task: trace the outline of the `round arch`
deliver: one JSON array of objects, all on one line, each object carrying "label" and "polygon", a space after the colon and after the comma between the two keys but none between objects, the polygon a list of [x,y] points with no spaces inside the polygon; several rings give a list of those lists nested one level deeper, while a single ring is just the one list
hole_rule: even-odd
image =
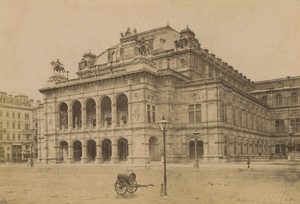
[{"label": "round arch", "polygon": [[116,98],[116,103],[117,119],[117,123],[118,125],[127,124],[128,120],[128,98],[125,94],[121,93],[123,94],[118,94],[118,96]]},{"label": "round arch", "polygon": [[72,120],[73,124],[73,128],[80,127],[81,127],[82,121],[82,114],[81,116],[82,104],[77,100],[76,100],[72,102],[72,116],[73,116]]},{"label": "round arch", "polygon": [[95,161],[96,155],[97,154],[96,151],[96,143],[95,141],[91,139],[92,140],[88,140],[87,143],[87,162],[90,162]]},{"label": "round arch", "polygon": [[59,158],[60,162],[65,163],[67,160],[69,156],[68,147],[68,142],[67,142],[64,140],[62,140],[61,142],[60,140],[58,154],[59,154]]},{"label": "round arch", "polygon": [[[204,148],[203,141],[201,140],[197,140],[196,143],[197,156],[201,158],[203,157],[204,152]],[[195,139],[194,141],[193,139],[189,141],[189,156],[191,159],[195,157]]]},{"label": "round arch", "polygon": [[110,161],[112,154],[112,143],[110,139],[104,139],[102,142],[102,155],[103,161]]},{"label": "round arch", "polygon": [[118,147],[118,157],[119,161],[126,161],[128,156],[128,140],[126,138],[123,138],[119,139],[117,143]]},{"label": "round arch", "polygon": [[86,122],[87,126],[95,127],[96,125],[96,101],[92,98],[90,98],[85,101],[86,111]]},{"label": "round arch", "polygon": [[149,138],[149,152],[150,160],[153,161],[159,161],[160,159],[160,153],[158,139],[155,137],[153,136]]},{"label": "round arch", "polygon": [[75,163],[77,161],[81,161],[82,153],[82,144],[79,140],[75,140],[73,144],[73,155]]},{"label": "round arch", "polygon": [[100,102],[101,106],[100,104],[101,110],[101,124],[105,126],[107,126],[111,125],[112,121],[112,102],[110,98],[111,97],[104,95],[106,96],[104,96],[99,100],[101,100]]},{"label": "round arch", "polygon": [[67,103],[63,102],[60,102],[58,106],[59,114],[59,125],[60,129],[65,128],[69,127],[68,126],[68,107]]}]

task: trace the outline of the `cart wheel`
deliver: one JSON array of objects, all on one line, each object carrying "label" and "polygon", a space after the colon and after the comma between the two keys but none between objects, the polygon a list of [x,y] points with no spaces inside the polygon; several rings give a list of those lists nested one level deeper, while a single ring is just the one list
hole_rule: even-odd
[{"label": "cart wheel", "polygon": [[118,179],[115,183],[115,191],[120,195],[124,195],[127,191],[127,183],[122,179]]},{"label": "cart wheel", "polygon": [[135,180],[134,182],[128,185],[128,189],[126,190],[130,193],[132,193],[136,192],[137,188],[137,183]]}]

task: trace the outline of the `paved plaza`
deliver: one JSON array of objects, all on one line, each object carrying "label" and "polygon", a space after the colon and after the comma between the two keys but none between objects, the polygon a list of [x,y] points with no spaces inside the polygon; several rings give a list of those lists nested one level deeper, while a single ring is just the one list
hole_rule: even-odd
[{"label": "paved plaza", "polygon": [[[163,166],[160,164],[148,166],[136,166],[88,165],[36,165],[32,168],[26,166],[26,164],[18,165],[0,165],[0,199],[5,198],[9,204],[39,204],[43,203],[48,204],[66,204],[123,203],[169,203],[173,204],[190,203],[222,203],[226,204],[243,203],[268,203],[272,204],[281,203],[296,204],[300,203],[300,165],[296,163],[257,163],[253,162],[249,170],[245,163],[201,164],[199,169],[195,169],[191,165],[168,165],[167,169],[168,179],[168,196],[161,197],[161,183],[163,183]],[[114,184],[118,173],[128,169],[132,170],[137,174],[137,184],[154,184],[154,187],[140,188],[133,194],[127,193],[123,196],[118,195],[114,189]]]}]

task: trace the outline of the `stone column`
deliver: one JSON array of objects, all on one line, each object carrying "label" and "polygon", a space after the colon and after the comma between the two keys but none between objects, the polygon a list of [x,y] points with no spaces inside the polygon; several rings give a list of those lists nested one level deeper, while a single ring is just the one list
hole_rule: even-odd
[{"label": "stone column", "polygon": [[111,123],[112,127],[116,127],[117,125],[117,114],[116,107],[116,103],[112,103],[111,107],[112,105],[112,111],[111,115],[112,119],[112,125]]},{"label": "stone column", "polygon": [[101,106],[100,105],[96,105],[96,129],[99,130],[101,126]]},{"label": "stone column", "polygon": [[114,127],[118,126],[117,125],[117,104],[113,103],[111,106],[111,117],[112,117],[111,121],[111,125]]},{"label": "stone column", "polygon": [[112,144],[112,151],[111,162],[116,163],[118,162],[117,154],[117,150],[118,146],[115,142]]},{"label": "stone column", "polygon": [[86,107],[83,107],[81,111],[82,119],[82,128],[85,129],[86,127],[86,119],[87,121],[86,116]]},{"label": "stone column", "polygon": [[[143,155],[145,158],[145,164],[150,164],[150,159],[151,161],[150,157],[149,146],[150,146],[148,137],[145,136],[144,149],[144,155]],[[147,140],[148,138],[148,142]]]},{"label": "stone column", "polygon": [[96,163],[100,163],[98,164],[102,163],[102,144],[99,142],[101,141],[99,141],[96,146],[97,147],[96,150],[97,153],[96,158]]},{"label": "stone column", "polygon": [[82,153],[81,162],[79,163],[84,163],[82,164],[87,163],[87,146],[84,142],[82,145]]},{"label": "stone column", "polygon": [[72,113],[72,109],[68,109],[68,130],[71,131],[73,126],[73,121],[72,118],[73,120]]},{"label": "stone column", "polygon": [[[133,142],[128,142],[128,160],[131,160],[131,164],[133,164],[134,161],[133,160],[132,143]],[[143,156],[141,155],[140,155],[138,156]]]},{"label": "stone column", "polygon": [[[74,146],[72,145],[68,145],[68,164],[74,163],[73,162],[73,158],[74,148],[73,150]],[[69,143],[71,143],[70,141]]]}]

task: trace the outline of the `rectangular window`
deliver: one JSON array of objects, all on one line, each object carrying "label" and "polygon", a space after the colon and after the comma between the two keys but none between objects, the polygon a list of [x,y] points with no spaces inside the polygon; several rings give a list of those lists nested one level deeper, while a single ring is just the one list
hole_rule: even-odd
[{"label": "rectangular window", "polygon": [[240,110],[239,113],[239,125],[242,126],[242,110]]},{"label": "rectangular window", "polygon": [[147,105],[147,122],[150,123],[155,123],[155,106]]},{"label": "rectangular window", "polygon": [[22,139],[21,138],[21,135],[19,133],[18,135],[18,140]]},{"label": "rectangular window", "polygon": [[3,133],[0,133],[0,140],[3,140]]},{"label": "rectangular window", "polygon": [[0,111],[0,117],[2,117],[2,111]]},{"label": "rectangular window", "polygon": [[9,123],[8,121],[6,127],[9,128]]},{"label": "rectangular window", "polygon": [[30,124],[25,124],[25,130],[29,130],[30,128]]},{"label": "rectangular window", "polygon": [[22,124],[18,123],[18,129],[21,129],[21,125]]},{"label": "rectangular window", "polygon": [[9,117],[9,112],[7,112],[6,115],[6,117]]},{"label": "rectangular window", "polygon": [[15,135],[14,133],[12,139],[15,140]]},{"label": "rectangular window", "polygon": [[233,119],[233,124],[236,124],[236,111],[233,107],[232,110],[232,119],[233,117],[232,121]]},{"label": "rectangular window", "polygon": [[3,128],[3,124],[4,123],[0,122],[0,128]]},{"label": "rectangular window", "polygon": [[294,118],[296,119],[291,119],[291,122],[290,120],[293,132],[297,132],[296,133],[300,132],[300,118]]},{"label": "rectangular window", "polygon": [[227,104],[223,104],[223,122],[227,122]]},{"label": "rectangular window", "polygon": [[147,122],[150,123],[151,123],[151,110],[150,107],[151,109],[150,105],[147,105]]},{"label": "rectangular window", "polygon": [[275,120],[275,129],[276,133],[284,133],[284,120]]},{"label": "rectangular window", "polygon": [[12,118],[15,118],[15,113],[12,113]]},{"label": "rectangular window", "polygon": [[10,135],[11,134],[7,133],[7,140],[10,140]]},{"label": "rectangular window", "polygon": [[21,114],[19,112],[18,114],[18,119],[22,118],[21,117]]},{"label": "rectangular window", "polygon": [[152,122],[155,123],[156,122],[155,118],[156,118],[155,110],[155,106],[152,106]]},{"label": "rectangular window", "polygon": [[29,120],[29,114],[25,114],[25,120]]},{"label": "rectangular window", "polygon": [[29,141],[30,141],[30,136],[32,135],[26,135],[26,140]]},{"label": "rectangular window", "polygon": [[12,123],[12,128],[15,129],[15,123]]},{"label": "rectangular window", "polygon": [[189,123],[193,124],[194,123],[200,123],[201,121],[201,104],[196,104],[192,105],[189,105]]}]

